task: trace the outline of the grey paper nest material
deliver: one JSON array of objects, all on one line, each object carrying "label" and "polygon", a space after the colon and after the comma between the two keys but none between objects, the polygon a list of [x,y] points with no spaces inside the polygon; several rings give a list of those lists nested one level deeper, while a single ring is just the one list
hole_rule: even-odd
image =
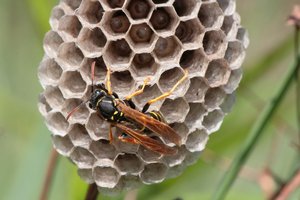
[{"label": "grey paper nest material", "polygon": [[[44,40],[45,55],[39,67],[39,77],[44,90],[40,98],[39,108],[46,121],[47,126],[51,130],[54,146],[59,153],[67,157],[77,165],[79,174],[88,183],[96,183],[100,191],[108,193],[116,193],[122,190],[138,187],[140,183],[149,184],[158,183],[167,178],[178,176],[186,167],[196,161],[204,148],[210,134],[218,130],[225,115],[229,112],[234,100],[234,92],[240,81],[242,74],[241,65],[245,55],[245,49],[248,45],[247,33],[240,25],[240,17],[235,11],[235,0],[84,0],[62,0],[53,10],[50,20],[52,30],[47,33]],[[146,77],[151,76],[151,85],[147,86],[144,93],[133,99],[140,110],[146,101],[168,91],[184,74],[183,70],[187,69],[190,77],[168,98],[151,105],[151,110],[159,110],[167,121],[182,137],[182,144],[177,155],[169,156],[160,155],[137,145],[123,143],[117,140],[111,145],[108,141],[108,123],[100,119],[95,112],[83,105],[67,122],[66,117],[67,113],[90,96],[91,87],[90,66],[96,60],[96,82],[104,82],[108,65],[112,71],[112,88],[121,98],[135,91],[143,82]]]}]

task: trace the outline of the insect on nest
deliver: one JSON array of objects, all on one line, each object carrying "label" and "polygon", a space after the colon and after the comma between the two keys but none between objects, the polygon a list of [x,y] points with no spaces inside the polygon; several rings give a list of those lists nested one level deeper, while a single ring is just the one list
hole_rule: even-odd
[{"label": "insect on nest", "polygon": [[181,145],[181,137],[167,124],[165,122],[162,115],[157,111],[148,111],[151,104],[170,96],[180,83],[181,84],[187,77],[188,73],[186,70],[183,77],[175,84],[171,90],[155,98],[150,100],[144,105],[142,110],[138,111],[132,99],[133,97],[143,93],[145,86],[149,84],[150,79],[149,77],[145,79],[142,88],[127,96],[122,101],[116,93],[112,91],[110,77],[111,71],[107,66],[106,86],[103,84],[94,85],[95,62],[92,62],[91,69],[92,89],[90,98],[73,109],[67,116],[67,120],[79,109],[81,105],[88,102],[89,107],[94,110],[95,110],[99,117],[110,123],[109,132],[109,140],[111,144],[114,140],[112,131],[112,127],[117,127],[123,132],[117,137],[123,142],[141,145],[150,150],[161,154],[172,155],[177,153],[176,147],[170,147],[163,143],[149,136],[152,132],[153,133],[166,139],[179,146]]}]

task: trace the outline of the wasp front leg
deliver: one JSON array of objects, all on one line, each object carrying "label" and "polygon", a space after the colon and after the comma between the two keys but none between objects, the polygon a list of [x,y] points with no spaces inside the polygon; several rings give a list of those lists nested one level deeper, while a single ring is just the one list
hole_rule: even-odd
[{"label": "wasp front leg", "polygon": [[137,140],[131,137],[125,133],[123,133],[117,138],[121,141],[127,143],[135,144],[139,144]]}]

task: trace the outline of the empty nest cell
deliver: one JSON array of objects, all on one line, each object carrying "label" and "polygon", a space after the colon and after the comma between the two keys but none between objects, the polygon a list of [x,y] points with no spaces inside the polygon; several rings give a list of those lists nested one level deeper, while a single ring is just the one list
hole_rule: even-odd
[{"label": "empty nest cell", "polygon": [[[120,177],[119,172],[114,168],[113,167],[113,162],[107,159],[102,159],[104,160],[98,160],[97,164],[98,165],[94,167],[93,172],[93,176],[97,185],[97,186],[107,188],[113,188],[118,184]],[[101,163],[99,162],[102,161]]]},{"label": "empty nest cell", "polygon": [[130,91],[132,91],[134,84],[135,81],[134,80],[131,75],[129,71],[124,71],[120,72],[114,72],[111,76],[111,84],[112,90],[118,94],[118,95],[122,96],[130,93]]},{"label": "empty nest cell", "polygon": [[65,101],[65,100],[61,92],[58,87],[54,87],[50,86],[46,88],[44,92],[45,97],[47,100],[47,101],[52,108],[61,108],[63,105]]},{"label": "empty nest cell", "polygon": [[132,71],[135,75],[139,77],[154,76],[158,70],[158,66],[159,67],[152,55],[148,53],[142,53],[140,54],[136,54],[134,57],[131,67]]},{"label": "empty nest cell", "polygon": [[132,19],[136,20],[148,18],[151,12],[151,5],[149,1],[147,0],[128,0],[129,2],[126,8],[128,11]]},{"label": "empty nest cell", "polygon": [[161,182],[164,180],[168,170],[167,166],[162,163],[152,163],[147,165],[146,165],[144,170],[143,171],[140,175],[142,181],[146,184],[160,183]]},{"label": "empty nest cell", "polygon": [[169,37],[165,38],[160,37],[157,42],[155,46],[154,53],[159,60],[162,61],[174,60],[180,52],[181,51],[181,47],[177,40],[173,37]]},{"label": "empty nest cell", "polygon": [[115,148],[108,140],[100,139],[101,140],[93,141],[90,146],[90,151],[94,154],[97,159],[101,159],[108,158],[112,160],[116,157],[117,152]]},{"label": "empty nest cell", "polygon": [[72,151],[74,147],[68,135],[64,136],[64,137],[56,135],[52,135],[52,138],[55,149],[61,154],[65,156],[69,156]]},{"label": "empty nest cell", "polygon": [[63,32],[65,35],[66,40],[72,40],[73,38],[77,38],[81,29],[82,29],[82,26],[80,22],[76,16],[72,15],[67,15],[63,17],[59,20],[59,25],[58,30]]},{"label": "empty nest cell", "polygon": [[213,111],[208,113],[204,118],[202,123],[204,127],[205,127],[209,134],[218,130],[219,130],[220,127],[223,121],[224,115],[224,114],[221,110],[217,109]]},{"label": "empty nest cell", "polygon": [[230,65],[230,68],[234,70],[240,68],[242,62],[243,62],[245,55],[244,47],[243,46],[241,42],[237,41],[232,41],[234,42],[229,42],[228,45],[225,55],[225,59],[227,60]]},{"label": "empty nest cell", "polygon": [[67,135],[67,131],[69,126],[69,124],[66,120],[64,116],[59,112],[52,112],[47,115],[46,120],[48,129],[55,135],[63,137]]},{"label": "empty nest cell", "polygon": [[71,160],[79,167],[77,168],[92,168],[96,160],[94,156],[90,153],[90,151],[84,148],[80,147],[75,147],[72,152],[70,156]]},{"label": "empty nest cell", "polygon": [[185,123],[189,130],[193,131],[197,128],[201,128],[204,115],[207,114],[207,111],[202,104],[196,103],[189,103],[190,110],[185,119]]},{"label": "empty nest cell", "polygon": [[223,52],[221,51],[225,50],[226,46],[227,45],[225,41],[226,37],[223,31],[209,31],[205,33],[203,40],[203,46],[205,53],[211,57],[221,57]]},{"label": "empty nest cell", "polygon": [[82,0],[62,0],[63,4],[64,3],[73,10],[76,10],[80,5]]},{"label": "empty nest cell", "polygon": [[96,85],[100,83],[98,82],[103,82],[107,74],[107,68],[105,63],[103,59],[103,57],[96,57],[98,58],[90,59],[85,59],[80,69],[82,76],[85,80],[85,81],[91,85],[92,83],[91,77],[92,77],[91,67],[93,62],[95,62],[94,77],[94,84]]},{"label": "empty nest cell", "polygon": [[204,79],[200,77],[195,77],[191,79],[191,83],[189,88],[186,94],[185,95],[186,100],[191,103],[200,103],[204,102],[204,99],[206,92],[208,89],[209,88]]},{"label": "empty nest cell", "polygon": [[58,57],[57,61],[62,65],[60,66],[66,70],[74,70],[79,68],[84,58],[84,56],[80,49],[77,47],[75,43],[63,43],[60,47],[58,53]]},{"label": "empty nest cell", "polygon": [[186,16],[190,16],[196,7],[197,1],[193,0],[175,0],[175,1],[173,5],[175,9],[177,14],[181,17]]},{"label": "empty nest cell", "polygon": [[179,22],[179,20],[175,12],[173,7],[160,7],[154,10],[150,20],[152,26],[158,35],[163,36],[165,37],[170,35],[173,34],[175,28]]},{"label": "empty nest cell", "polygon": [[119,8],[123,7],[125,0],[105,0],[105,1],[109,6],[110,8],[114,9],[115,8]]},{"label": "empty nest cell", "polygon": [[229,66],[226,60],[222,59],[218,59],[220,60],[214,60],[209,63],[207,70],[205,74],[205,77],[210,87],[216,87],[224,85],[228,82],[230,76],[231,70],[230,72]]},{"label": "empty nest cell", "polygon": [[45,35],[44,40],[44,49],[50,57],[56,57],[59,46],[64,42],[57,32],[53,31],[50,31]]},{"label": "empty nest cell", "polygon": [[222,25],[224,18],[223,13],[218,3],[217,2],[214,2],[210,3],[203,3],[198,14],[198,17],[203,25],[207,28],[220,28]]},{"label": "empty nest cell", "polygon": [[[131,49],[127,42],[126,43],[125,39],[120,39],[122,40],[111,41],[108,46],[107,50],[104,54],[104,58],[111,64],[111,67],[113,67],[112,64],[116,65],[120,67],[123,64],[129,64],[131,60],[133,54]],[[117,69],[115,70],[119,70],[121,69]]]},{"label": "empty nest cell", "polygon": [[44,87],[47,85],[54,85],[58,84],[59,81],[63,71],[62,70],[60,66],[56,63],[54,59],[46,59],[41,62],[38,73],[39,78]]},{"label": "empty nest cell", "polygon": [[90,28],[84,28],[81,32],[78,39],[78,46],[81,47],[82,50],[86,56],[93,57],[99,56],[102,54],[102,50],[104,47],[107,41],[106,36],[105,36],[100,28],[88,29]]},{"label": "empty nest cell", "polygon": [[84,126],[80,124],[73,124],[70,129],[69,134],[68,134],[71,140],[75,147],[76,146],[82,147],[86,146],[88,147],[92,140],[91,139],[86,130],[85,126]]},{"label": "empty nest cell", "polygon": [[186,44],[192,43],[191,46],[193,46],[193,47],[201,45],[202,40],[204,31],[204,27],[201,24],[198,19],[190,19],[192,20],[185,21],[181,21],[176,30],[175,34],[180,41],[185,45]]},{"label": "empty nest cell", "polygon": [[205,101],[204,103],[208,110],[212,110],[220,106],[223,102],[226,96],[226,94],[223,89],[219,88],[212,88],[208,90],[205,96]]},{"label": "empty nest cell", "polygon": [[[88,110],[86,105],[81,105],[75,113],[73,113],[71,117],[68,121],[72,123],[82,123],[82,124],[86,123],[87,120],[89,116],[89,110]],[[81,99],[78,99],[73,98],[65,100],[64,105],[63,103],[62,111],[65,116],[69,113],[75,108],[83,102]]]},{"label": "empty nest cell", "polygon": [[103,16],[104,11],[102,5],[99,3],[101,2],[88,0],[83,0],[83,1],[78,11],[79,16],[80,16],[87,22],[91,24],[98,24],[101,20]]},{"label": "empty nest cell", "polygon": [[137,174],[143,170],[143,164],[141,160],[134,154],[122,154],[118,155],[114,162],[116,167],[118,168],[121,173],[126,174]]},{"label": "empty nest cell", "polygon": [[86,83],[82,78],[79,72],[75,71],[68,71],[64,73],[61,79],[60,86],[59,86],[65,98],[81,98],[83,95],[86,89]]},{"label": "empty nest cell", "polygon": [[186,144],[186,148],[191,152],[197,152],[204,150],[205,147],[208,140],[208,135],[205,130],[201,130],[197,129],[197,130],[189,134],[188,137]]},{"label": "empty nest cell", "polygon": [[190,109],[188,103],[182,98],[178,98],[174,100],[168,99],[165,100],[160,109],[160,111],[163,115],[168,124],[176,122],[183,122]]},{"label": "empty nest cell", "polygon": [[203,49],[199,49],[195,50],[188,50],[183,53],[180,59],[180,66],[184,69],[188,70],[189,74],[189,75],[193,76],[197,75],[198,76],[202,76],[204,75],[208,65],[209,60],[208,59]]},{"label": "empty nest cell", "polygon": [[[142,94],[138,95],[139,96],[134,97],[134,101],[139,108],[142,109],[143,107],[147,102],[148,101],[157,97],[161,95],[162,93],[159,89],[157,85],[156,84],[151,86],[146,86]],[[163,101],[159,101],[159,103],[157,102],[150,106],[149,110],[153,110],[153,109],[157,110],[158,106],[157,105]]]},{"label": "empty nest cell", "polygon": [[99,117],[96,113],[92,113],[88,119],[88,121],[86,125],[86,128],[91,138],[96,141],[102,139],[108,140],[109,138],[109,123]]}]

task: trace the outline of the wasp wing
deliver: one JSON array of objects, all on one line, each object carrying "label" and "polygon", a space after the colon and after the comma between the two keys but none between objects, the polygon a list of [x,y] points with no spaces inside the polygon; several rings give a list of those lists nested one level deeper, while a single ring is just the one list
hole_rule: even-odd
[{"label": "wasp wing", "polygon": [[181,145],[181,138],[175,131],[175,130],[165,123],[159,121],[143,113],[129,107],[122,103],[123,102],[118,101],[117,104],[118,109],[124,113],[125,117],[129,118],[144,126],[155,133],[170,141],[179,146]]},{"label": "wasp wing", "polygon": [[161,154],[169,155],[173,155],[177,153],[177,149],[173,148],[170,147],[152,138],[145,135],[143,135],[136,131],[122,124],[118,123],[117,123],[113,125],[120,129],[133,138],[137,141],[137,143],[143,146],[152,151],[157,152]]}]

